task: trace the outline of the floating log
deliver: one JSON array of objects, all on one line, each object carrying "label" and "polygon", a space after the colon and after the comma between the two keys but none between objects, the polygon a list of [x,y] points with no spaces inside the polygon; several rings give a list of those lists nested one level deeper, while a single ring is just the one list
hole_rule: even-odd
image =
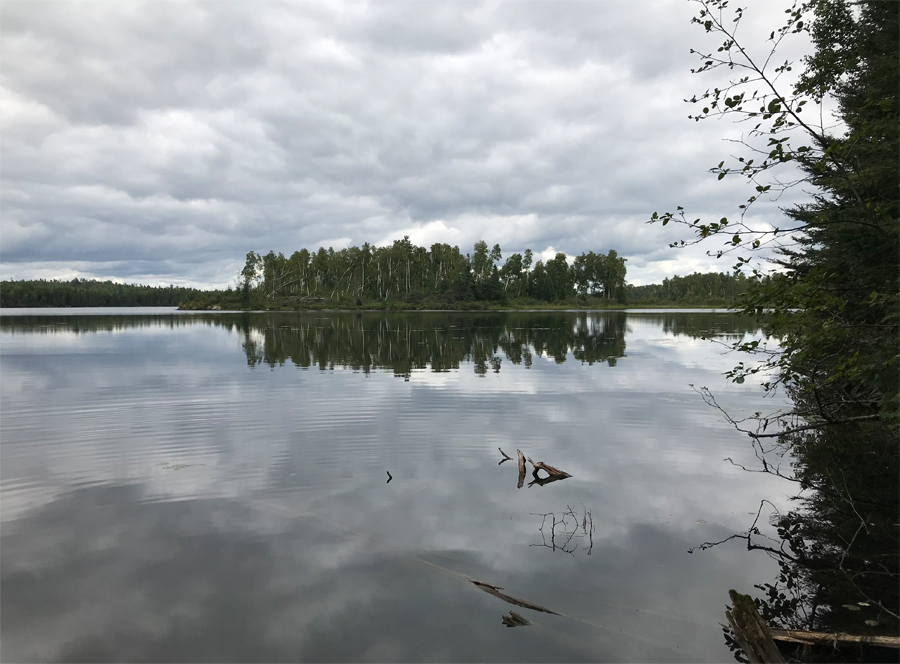
[{"label": "floating log", "polygon": [[484,591],[509,603],[518,606],[549,614],[558,615],[558,613],[547,608],[527,601],[512,597],[500,592],[503,588],[488,583],[472,580],[472,583]]},{"label": "floating log", "polygon": [[512,460],[512,457],[511,457],[505,453],[502,449],[498,447],[498,449],[503,457],[504,457],[504,460]]},{"label": "floating log", "polygon": [[503,615],[502,618],[502,623],[508,627],[529,626],[531,622],[519,614],[511,610],[510,609],[509,616]]},{"label": "floating log", "polygon": [[541,462],[535,462],[529,458],[528,461],[533,465],[533,475],[537,480],[539,470],[544,470],[550,477],[554,477],[562,479],[572,477],[570,474],[557,468]]},{"label": "floating log", "polygon": [[726,617],[734,632],[736,640],[749,661],[754,664],[785,664],[785,660],[774,641],[768,627],[759,614],[751,597],[738,593],[733,589],[728,591],[732,602],[732,608],[726,611]]},{"label": "floating log", "polygon": [[518,479],[517,488],[521,489],[524,483],[525,473],[525,458],[521,450],[517,449],[518,463]]},{"label": "floating log", "polygon": [[843,633],[829,633],[787,629],[769,628],[769,632],[774,640],[813,645],[819,644],[835,646],[840,643],[855,644],[861,644],[900,649],[900,637],[892,636],[854,635]]}]

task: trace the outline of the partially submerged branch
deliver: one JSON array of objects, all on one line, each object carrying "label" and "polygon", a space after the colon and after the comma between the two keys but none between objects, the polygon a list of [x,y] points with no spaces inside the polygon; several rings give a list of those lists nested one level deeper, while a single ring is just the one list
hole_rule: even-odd
[{"label": "partially submerged branch", "polygon": [[533,476],[537,479],[539,478],[538,471],[543,469],[550,477],[554,477],[562,479],[571,477],[570,474],[557,468],[541,462],[535,462],[530,458],[528,458],[529,463],[531,463],[533,467]]},{"label": "partially submerged branch", "polygon": [[500,592],[503,588],[488,583],[472,580],[473,584],[484,591],[494,596],[499,598],[508,603],[525,608],[531,609],[536,611],[555,615],[559,615],[558,613],[540,605],[510,596]]}]

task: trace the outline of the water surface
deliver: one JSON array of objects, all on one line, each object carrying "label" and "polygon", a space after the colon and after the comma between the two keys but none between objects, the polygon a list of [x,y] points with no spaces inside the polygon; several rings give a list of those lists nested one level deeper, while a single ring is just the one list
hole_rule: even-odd
[{"label": "water surface", "polygon": [[[749,322],[726,313],[625,313],[205,314],[72,312],[0,317],[0,469],[2,652],[3,661],[722,661],[732,659],[720,634],[729,587],[745,591],[774,573],[767,557],[729,545],[689,555],[688,548],[747,528],[760,498],[783,499],[784,487],[769,477],[744,473],[723,459],[750,463],[749,442],[702,402],[690,385],[711,387],[722,404],[738,415],[773,406],[754,385],[731,386],[721,374],[735,362],[709,336],[725,342],[758,332]],[[544,485],[528,475],[520,489],[515,461],[501,463],[500,448],[560,467],[574,477]],[[549,609],[551,614],[513,605],[471,583],[472,579],[504,588],[500,593]],[[500,619],[512,610],[532,624],[509,628]]]}]

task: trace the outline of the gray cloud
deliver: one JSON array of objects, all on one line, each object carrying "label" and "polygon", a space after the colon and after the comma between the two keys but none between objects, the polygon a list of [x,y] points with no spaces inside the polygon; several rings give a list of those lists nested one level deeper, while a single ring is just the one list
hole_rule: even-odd
[{"label": "gray cloud", "polygon": [[[679,3],[409,3],[288,4],[284,3],[13,3],[2,4],[2,220],[2,277],[114,276],[145,281],[223,285],[233,278],[246,251],[387,242],[408,233],[420,245],[445,240],[467,249],[481,236],[509,251],[552,249],[569,253],[613,248],[629,258],[632,282],[654,280],[678,270],[727,268],[705,256],[705,248],[679,253],[666,248],[678,231],[642,225],[652,212],[682,204],[700,214],[729,214],[746,195],[736,183],[711,181],[705,170],[729,152],[717,139],[740,132],[730,124],[689,122],[682,99],[711,82],[691,80],[689,47],[704,45],[705,35],[689,25],[692,7]],[[759,25],[777,22],[780,12],[768,4],[756,8]],[[760,212],[767,221],[781,214],[773,204]]]}]

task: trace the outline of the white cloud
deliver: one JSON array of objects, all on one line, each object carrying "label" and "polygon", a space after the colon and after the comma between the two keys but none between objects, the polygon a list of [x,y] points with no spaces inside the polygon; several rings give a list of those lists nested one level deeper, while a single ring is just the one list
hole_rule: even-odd
[{"label": "white cloud", "polygon": [[[505,255],[531,247],[536,253],[616,250],[629,259],[629,281],[651,282],[676,272],[728,268],[705,255],[708,247],[674,251],[667,244],[684,236],[675,229],[643,225],[651,213],[684,205],[698,216],[731,214],[748,193],[734,181],[717,182],[705,170],[732,151],[720,138],[740,136],[739,125],[689,122],[683,99],[713,81],[690,78],[690,47],[703,47],[708,37],[689,24],[692,9],[687,4],[663,2],[635,7],[616,3],[330,3],[323,5],[239,3],[151,3],[140,5],[98,2],[87,5],[6,2],[2,7],[0,103],[2,174],[2,277],[73,274],[225,285],[246,252],[390,242],[407,234],[415,243],[454,242],[465,253],[479,237],[502,246]],[[776,3],[759,3],[747,17],[747,30],[765,35],[782,15]],[[776,203],[758,207],[759,223],[776,223],[781,216]]]}]

